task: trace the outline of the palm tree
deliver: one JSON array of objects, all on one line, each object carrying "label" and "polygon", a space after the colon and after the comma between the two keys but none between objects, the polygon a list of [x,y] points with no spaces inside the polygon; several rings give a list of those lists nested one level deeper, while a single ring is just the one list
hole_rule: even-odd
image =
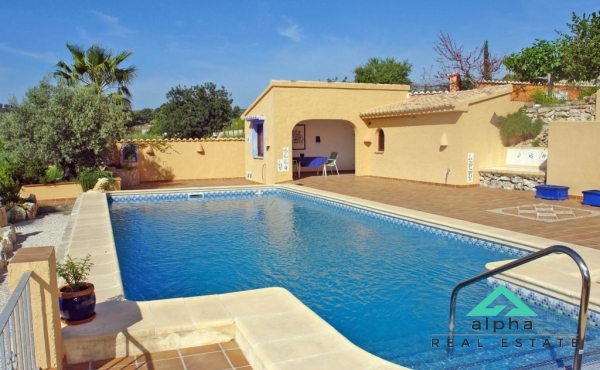
[{"label": "palm tree", "polygon": [[54,72],[54,77],[65,80],[70,85],[76,85],[80,83],[86,86],[96,86],[99,92],[106,93],[115,104],[123,105],[127,109],[131,109],[131,94],[127,86],[136,77],[137,69],[134,65],[124,68],[119,68],[120,64],[134,53],[130,51],[125,51],[113,56],[113,51],[102,47],[98,44],[93,44],[89,49],[85,50],[81,46],[73,45],[67,43],[67,47],[72,55],[74,63],[70,65],[61,60],[57,64],[58,69]]}]

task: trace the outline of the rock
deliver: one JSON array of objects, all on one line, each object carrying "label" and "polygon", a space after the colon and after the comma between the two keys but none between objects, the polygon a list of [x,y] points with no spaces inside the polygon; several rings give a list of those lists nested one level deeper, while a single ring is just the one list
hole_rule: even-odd
[{"label": "rock", "polygon": [[516,177],[511,178],[511,182],[514,183],[522,183],[523,181],[524,180],[520,177],[518,176],[514,176]]},{"label": "rock", "polygon": [[89,190],[88,191],[88,192],[95,193],[104,193],[108,190],[110,186],[109,181],[107,178],[99,178],[97,182],[93,189]]},{"label": "rock", "polygon": [[510,181],[510,178],[507,176],[502,176],[498,179],[501,181]]},{"label": "rock", "polygon": [[23,206],[25,209],[27,217],[27,219],[31,220],[35,219],[37,214],[38,210],[37,204],[29,202],[27,202],[23,204]]},{"label": "rock", "polygon": [[492,180],[490,183],[489,187],[495,189],[503,188],[502,187],[502,182],[497,180]]},{"label": "rock", "polygon": [[515,190],[523,190],[523,184],[521,181],[520,183],[516,183],[515,186]]},{"label": "rock", "polygon": [[22,221],[25,221],[27,218],[27,214],[25,210],[19,206],[12,206],[7,212],[7,218],[9,223],[14,223]]},{"label": "rock", "polygon": [[8,239],[4,238],[0,243],[1,248],[3,252],[7,254],[13,251],[14,247],[13,248],[13,243]]},{"label": "rock", "polygon": [[3,206],[1,207],[0,208],[0,227],[6,227],[8,224],[7,216],[6,212],[6,208]]},{"label": "rock", "polygon": [[37,199],[35,195],[35,193],[34,195],[33,193],[29,195],[26,200],[27,202],[36,204],[37,206]]},{"label": "rock", "polygon": [[538,108],[537,111],[538,114],[542,113],[546,113],[551,111],[551,109],[549,108],[545,108],[546,107],[542,108]]},{"label": "rock", "polygon": [[509,190],[513,190],[515,189],[515,185],[513,183],[509,182],[504,182],[502,186],[503,188],[504,189]]},{"label": "rock", "polygon": [[8,238],[13,244],[16,243],[17,239],[16,231],[13,225],[11,225],[6,227],[0,228],[0,236],[3,238]]}]

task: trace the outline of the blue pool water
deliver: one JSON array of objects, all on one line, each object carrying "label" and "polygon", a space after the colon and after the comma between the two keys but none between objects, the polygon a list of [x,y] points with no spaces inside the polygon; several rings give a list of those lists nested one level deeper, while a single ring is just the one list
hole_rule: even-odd
[{"label": "blue pool water", "polygon": [[[466,288],[459,294],[455,343],[464,344],[449,355],[444,345],[448,328],[449,299],[452,288],[460,281],[484,271],[486,262],[516,258],[508,254],[486,249],[481,246],[354,212],[280,191],[278,194],[236,198],[128,203],[112,202],[110,211],[125,293],[127,299],[139,301],[213,294],[275,286],[285,287],[355,344],[380,357],[402,365],[418,369],[462,368],[469,369],[552,369],[571,364],[573,350],[567,343],[576,331],[576,320],[528,303],[538,316],[518,319],[521,326],[518,330],[496,332],[472,330],[473,319],[486,320],[479,317],[466,317],[467,313],[494,290],[483,282]],[[589,328],[586,344],[586,361],[600,358],[597,330]],[[522,330],[524,319],[532,321],[533,330]],[[432,339],[438,338],[439,348],[432,347]],[[515,348],[516,339],[521,339],[521,348]],[[546,336],[540,334],[570,334],[565,336]],[[507,348],[502,348],[502,338],[506,338]],[[563,338],[562,348],[557,338]],[[532,347],[531,337],[537,338]]]}]

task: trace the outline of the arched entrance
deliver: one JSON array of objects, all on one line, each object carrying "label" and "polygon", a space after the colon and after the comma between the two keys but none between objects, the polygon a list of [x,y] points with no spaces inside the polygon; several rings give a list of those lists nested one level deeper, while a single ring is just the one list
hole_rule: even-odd
[{"label": "arched entrance", "polygon": [[[338,170],[346,173],[355,171],[355,128],[351,122],[343,120],[305,120],[296,124],[293,128],[291,133],[292,149],[292,158],[305,157],[325,157],[329,158],[332,152],[338,152],[336,163]],[[300,160],[304,165],[300,166],[300,177],[317,175],[317,171],[321,174],[324,165],[313,167],[306,165],[312,161]],[[294,178],[298,178],[298,168],[294,166],[292,167]],[[311,163],[319,163],[322,162],[318,160]]]}]

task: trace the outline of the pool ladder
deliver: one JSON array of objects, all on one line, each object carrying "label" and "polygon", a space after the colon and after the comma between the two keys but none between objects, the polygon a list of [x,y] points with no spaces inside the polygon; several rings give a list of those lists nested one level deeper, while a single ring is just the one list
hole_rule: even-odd
[{"label": "pool ladder", "polygon": [[[590,290],[590,274],[587,266],[579,254],[572,249],[561,245],[554,245],[511,262],[504,265],[463,281],[456,285],[451,296],[449,326],[449,333],[448,338],[453,339],[454,334],[456,303],[457,296],[460,289],[479,281],[538,259],[549,254],[558,253],[566,254],[572,258],[579,268],[582,278],[580,308],[578,318],[577,345],[575,349],[573,365],[572,370],[580,370],[582,365],[586,327],[587,323],[588,309]],[[449,348],[450,354],[453,348]]]}]

